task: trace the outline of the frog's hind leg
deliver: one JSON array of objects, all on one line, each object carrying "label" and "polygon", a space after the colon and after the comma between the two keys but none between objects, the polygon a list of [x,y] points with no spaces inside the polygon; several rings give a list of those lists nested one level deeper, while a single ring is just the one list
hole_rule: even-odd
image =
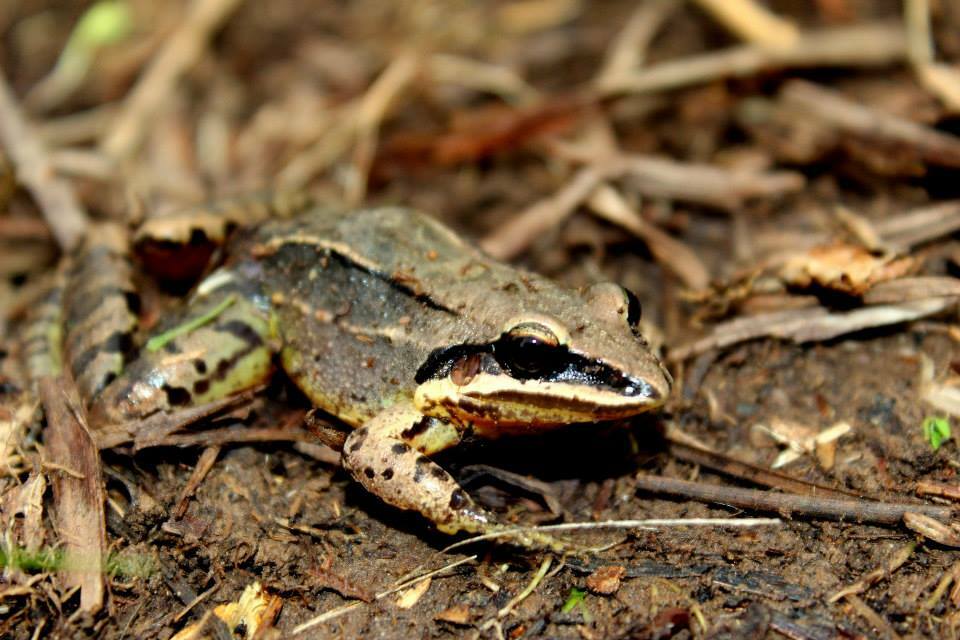
[{"label": "frog's hind leg", "polygon": [[134,353],[134,333],[138,325],[139,298],[132,281],[132,269],[127,251],[128,243],[126,230],[118,224],[104,223],[97,226],[89,235],[79,256],[70,262],[63,294],[64,356],[82,397],[88,405],[120,374]]},{"label": "frog's hind leg", "polygon": [[276,349],[275,330],[271,312],[255,285],[235,276],[232,271],[224,269],[214,273],[201,283],[185,309],[162,326],[147,343],[136,360],[97,397],[91,413],[97,422],[116,424],[142,419],[159,411],[172,412],[179,408],[206,404],[234,395],[263,383],[272,373],[272,354]]},{"label": "frog's hind leg", "polygon": [[[404,509],[417,511],[430,520],[443,532],[493,533],[507,528],[475,503],[450,474],[425,455],[453,446],[459,441],[459,434],[449,423],[423,416],[412,404],[400,403],[375,416],[345,439],[342,464],[366,489],[391,505]],[[564,548],[563,544],[549,536],[528,533],[517,535],[506,540],[531,548]]]},{"label": "frog's hind leg", "polygon": [[87,406],[113,380],[118,377],[132,354],[134,332],[137,326],[138,298],[132,281],[125,228],[111,223],[100,223],[93,228],[79,250],[63,262],[58,272],[55,286],[32,312],[25,345],[26,363],[32,379],[63,374],[64,364],[76,383],[80,395]]}]

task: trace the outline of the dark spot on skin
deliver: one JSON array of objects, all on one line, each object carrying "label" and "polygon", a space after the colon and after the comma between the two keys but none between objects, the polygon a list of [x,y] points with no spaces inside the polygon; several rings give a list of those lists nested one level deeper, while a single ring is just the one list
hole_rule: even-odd
[{"label": "dark spot on skin", "polygon": [[194,383],[193,388],[194,393],[201,395],[205,393],[209,390],[210,385],[209,381],[204,379],[205,380],[199,380]]},{"label": "dark spot on skin", "polygon": [[400,442],[392,445],[391,450],[393,454],[398,455],[404,455],[410,451],[410,447],[406,443]]},{"label": "dark spot on skin", "polygon": [[200,245],[208,242],[207,236],[203,229],[195,228],[191,230],[189,239],[187,244],[196,245]]},{"label": "dark spot on skin", "polygon": [[242,340],[252,347],[256,347],[262,344],[262,337],[256,331],[243,321],[239,320],[230,320],[230,321],[217,325],[217,330],[228,333]]},{"label": "dark spot on skin", "polygon": [[369,467],[368,467],[364,469],[364,475],[369,479],[373,479],[375,475],[375,473],[373,469]]},{"label": "dark spot on skin", "polygon": [[182,352],[176,340],[170,340],[164,344],[163,349],[166,353],[173,354],[178,354]]},{"label": "dark spot on skin", "polygon": [[131,334],[120,331],[116,331],[106,338],[102,343],[96,344],[86,349],[75,358],[71,359],[71,368],[76,378],[87,369],[90,364],[94,361],[99,353],[122,354],[124,363],[129,362],[135,349]]},{"label": "dark spot on skin", "polygon": [[172,406],[182,406],[187,404],[190,402],[191,398],[190,392],[182,387],[172,387],[166,384],[162,389],[166,395],[168,404]]},{"label": "dark spot on skin", "polygon": [[431,424],[431,418],[425,417],[419,420],[407,429],[401,432],[401,436],[406,440],[412,440],[417,436],[427,431]]},{"label": "dark spot on skin", "polygon": [[392,468],[388,468],[383,471],[381,475],[382,475],[383,479],[388,480],[392,479],[394,472]]},{"label": "dark spot on skin", "polygon": [[416,468],[413,478],[414,482],[417,483],[421,482],[426,473],[426,471],[429,467],[430,461],[426,456],[420,455],[415,462]]},{"label": "dark spot on skin", "polygon": [[199,358],[195,358],[193,362],[194,367],[196,372],[201,375],[206,374],[207,370],[207,366],[205,361]]},{"label": "dark spot on skin", "polygon": [[117,379],[117,374],[114,372],[108,372],[103,378],[101,382],[97,385],[94,391],[94,396],[98,395],[101,392],[112,382]]},{"label": "dark spot on skin", "polygon": [[358,451],[363,445],[369,432],[366,427],[356,430],[352,438],[352,443],[348,450],[352,453]]},{"label": "dark spot on skin", "polygon": [[133,315],[137,315],[140,313],[142,305],[140,295],[134,291],[124,291],[123,294],[127,308],[130,310]]},{"label": "dark spot on skin", "polygon": [[128,332],[116,331],[109,336],[103,343],[103,347],[104,351],[112,353],[129,353],[134,347],[132,337]]},{"label": "dark spot on skin", "polygon": [[230,369],[233,363],[231,360],[226,359],[222,359],[218,362],[216,370],[216,374],[218,378],[222,378],[226,376]]},{"label": "dark spot on skin", "polygon": [[435,478],[439,480],[444,480],[447,476],[446,472],[438,466],[436,466],[431,469],[431,475]]},{"label": "dark spot on skin", "polygon": [[[474,402],[468,398],[462,397],[457,400],[456,405],[472,416],[483,417],[496,421],[500,419],[501,415],[499,408],[493,406],[489,406]],[[527,398],[522,394],[516,394],[520,396],[523,401]]]},{"label": "dark spot on skin", "polygon": [[461,489],[457,489],[452,492],[450,499],[449,507],[454,510],[459,510],[469,505],[470,500],[467,494]]}]

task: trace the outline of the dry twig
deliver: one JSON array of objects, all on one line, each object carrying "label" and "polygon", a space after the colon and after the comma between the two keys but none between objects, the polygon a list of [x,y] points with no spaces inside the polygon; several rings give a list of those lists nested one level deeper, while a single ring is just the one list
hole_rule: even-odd
[{"label": "dry twig", "polygon": [[509,259],[519,254],[537,237],[546,231],[558,225],[574,211],[606,177],[604,170],[593,167],[584,167],[560,191],[532,205],[514,217],[480,242],[481,248],[494,257],[500,259]]},{"label": "dry twig", "polygon": [[907,562],[916,548],[916,542],[911,542],[902,546],[886,559],[882,565],[864,575],[860,580],[837,591],[828,598],[828,602],[832,603],[849,596],[862,594],[871,586],[893,573]]},{"label": "dry twig", "polygon": [[43,437],[50,462],[79,471],[81,478],[61,473],[50,474],[54,490],[57,530],[67,552],[61,579],[66,589],[80,587],[80,606],[83,611],[95,612],[102,607],[104,600],[103,572],[106,546],[105,515],[103,508],[105,500],[99,455],[87,426],[80,419],[79,400],[67,397],[67,389],[74,388],[61,378],[44,377],[38,382],[47,422]]},{"label": "dry twig", "polygon": [[870,624],[880,635],[884,640],[899,640],[900,636],[895,631],[887,620],[879,614],[858,596],[854,595],[849,595],[845,599],[851,606],[856,613]]},{"label": "dry twig", "polygon": [[764,47],[776,49],[785,49],[796,45],[800,34],[795,24],[778,16],[753,0],[696,0],[698,4],[729,30],[745,41]]},{"label": "dry twig", "polygon": [[904,5],[904,17],[907,35],[908,57],[921,84],[940,99],[951,112],[960,112],[960,72],[953,66],[936,62],[930,19],[930,0],[905,0]]},{"label": "dry twig", "polygon": [[647,475],[640,475],[635,478],[636,488],[653,493],[664,493],[704,501],[736,506],[744,509],[772,511],[788,516],[793,514],[836,519],[860,523],[899,524],[905,513],[921,513],[944,521],[954,516],[951,508],[919,504],[881,502],[865,500],[829,498],[810,495],[800,495],[714,485]]},{"label": "dry twig", "polygon": [[398,97],[412,83],[421,67],[420,55],[409,51],[394,59],[380,74],[361,98],[351,101],[340,108],[326,134],[315,144],[290,160],[278,175],[277,180],[282,187],[293,189],[302,188],[314,177],[338,159],[352,144],[354,149],[353,172],[349,177],[345,200],[357,205],[366,193],[368,174],[375,152],[379,126]]},{"label": "dry twig", "polygon": [[594,82],[595,86],[602,87],[622,76],[627,75],[643,64],[647,49],[662,25],[678,7],[680,3],[675,0],[651,0],[639,4],[627,23],[608,47],[603,65]]},{"label": "dry twig", "polygon": [[669,357],[672,361],[681,361],[714,348],[721,348],[748,340],[767,336],[789,340],[799,343],[828,340],[839,336],[869,328],[884,326],[915,320],[942,312],[957,303],[957,296],[937,296],[922,299],[905,301],[898,304],[882,304],[864,307],[853,311],[832,313],[825,308],[817,307],[770,312],[736,319],[716,325],[707,336],[670,350]]},{"label": "dry twig", "polygon": [[[376,594],[373,599],[379,600],[441,574],[463,564],[477,560],[477,555],[471,555],[447,564],[440,568],[407,580],[402,581],[391,588]],[[354,602],[323,613],[297,626],[291,631],[291,635],[298,635],[318,625],[340,616],[364,604],[363,602]]]},{"label": "dry twig", "polygon": [[898,251],[904,252],[916,246],[951,234],[960,229],[960,200],[951,200],[915,208],[898,215],[894,215],[874,223],[874,228],[885,244]]},{"label": "dry twig", "polygon": [[0,142],[16,166],[17,177],[30,191],[40,207],[47,222],[62,249],[69,250],[74,248],[86,232],[88,224],[87,217],[69,184],[56,176],[47,151],[35,130],[25,119],[10,88],[0,69]]},{"label": "dry twig", "polygon": [[675,429],[670,429],[665,436],[669,443],[669,452],[672,457],[745,481],[777,489],[797,495],[806,495],[824,498],[847,499],[858,499],[855,494],[791,477],[787,475],[747,463],[695,446],[679,438]]},{"label": "dry twig", "polygon": [[780,92],[781,99],[787,104],[801,109],[812,116],[844,132],[881,143],[912,150],[922,160],[928,163],[960,168],[960,138],[902,118],[853,102],[834,90],[806,81],[796,79],[788,82]]},{"label": "dry twig", "polygon": [[901,25],[878,23],[845,28],[803,33],[793,46],[785,49],[777,49],[751,45],[745,45],[662,63],[616,77],[607,77],[599,90],[604,95],[659,92],[734,77],[750,76],[761,72],[792,67],[812,68],[837,66],[852,67],[885,66],[901,60],[906,56],[906,43]]},{"label": "dry twig", "polygon": [[187,482],[181,491],[172,515],[174,519],[179,519],[183,517],[189,505],[190,498],[195,492],[205,477],[213,467],[220,452],[221,448],[217,445],[205,447]]},{"label": "dry twig", "polygon": [[156,55],[127,98],[119,115],[101,141],[101,148],[109,156],[119,160],[128,157],[136,148],[149,128],[149,123],[172,93],[179,79],[199,60],[212,36],[239,5],[240,0],[194,0],[183,21],[165,43],[161,51]]},{"label": "dry twig", "polygon": [[601,184],[588,199],[587,204],[595,213],[612,223],[622,227],[644,241],[655,259],[662,264],[671,272],[687,287],[694,290],[706,288],[711,280],[706,268],[695,252],[684,243],[671,237],[654,225],[647,222],[632,208],[615,188],[608,184]]},{"label": "dry twig", "polygon": [[805,179],[798,173],[786,171],[775,172],[729,171],[711,165],[680,162],[658,157],[626,154],[617,154],[603,158],[568,158],[589,162],[561,190],[529,207],[481,241],[481,247],[497,259],[510,259],[523,251],[533,240],[562,222],[586,200],[603,181],[624,178],[629,188],[650,197],[682,200],[732,210],[753,198],[773,198],[802,189]]}]

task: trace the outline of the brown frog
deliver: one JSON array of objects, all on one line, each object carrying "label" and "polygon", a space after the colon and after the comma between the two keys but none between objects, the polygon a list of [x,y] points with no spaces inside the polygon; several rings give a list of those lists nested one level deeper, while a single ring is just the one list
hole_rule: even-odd
[{"label": "brown frog", "polygon": [[[446,532],[491,532],[504,528],[478,506],[430,456],[457,444],[465,434],[494,438],[510,434],[530,434],[567,424],[622,419],[659,407],[670,393],[670,377],[638,331],[639,305],[632,294],[615,284],[597,284],[582,292],[565,289],[545,278],[493,261],[427,215],[395,206],[342,212],[315,207],[294,218],[268,221],[238,234],[228,243],[226,265],[204,278],[181,311],[163,323],[135,359],[129,353],[128,327],[107,331],[102,348],[66,356],[78,379],[86,379],[91,419],[96,424],[128,422],[229,396],[262,384],[277,363],[316,406],[355,428],[344,442],[342,465],[368,490],[394,506],[418,511]],[[105,283],[103,300],[131,299],[127,284]],[[527,532],[514,540],[525,546],[554,546],[552,538]],[[90,375],[89,364],[114,354],[106,374]]]}]

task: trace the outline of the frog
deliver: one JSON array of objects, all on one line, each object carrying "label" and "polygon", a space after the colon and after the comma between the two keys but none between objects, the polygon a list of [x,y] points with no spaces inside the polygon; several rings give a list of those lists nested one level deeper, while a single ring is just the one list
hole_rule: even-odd
[{"label": "frog", "polygon": [[[541,275],[495,261],[429,214],[396,205],[350,210],[311,205],[297,215],[264,220],[235,232],[225,243],[226,260],[198,283],[182,307],[161,322],[138,354],[130,354],[130,313],[120,314],[119,330],[97,325],[102,341],[64,359],[76,378],[86,380],[87,411],[92,428],[138,421],[213,402],[260,387],[280,368],[313,406],[351,428],[342,445],[341,466],[370,493],[396,508],[418,512],[444,533],[488,534],[513,530],[511,541],[526,547],[557,547],[556,539],[536,532],[517,532],[480,506],[435,459],[435,455],[468,439],[540,434],[569,425],[623,420],[659,408],[670,394],[672,378],[640,331],[640,305],[633,293],[615,283],[597,283],[581,290],[566,288]],[[129,278],[102,284],[103,291],[73,295],[84,300],[133,300]],[[110,360],[104,374],[90,374],[92,361]],[[118,259],[116,249],[99,253]]]}]

